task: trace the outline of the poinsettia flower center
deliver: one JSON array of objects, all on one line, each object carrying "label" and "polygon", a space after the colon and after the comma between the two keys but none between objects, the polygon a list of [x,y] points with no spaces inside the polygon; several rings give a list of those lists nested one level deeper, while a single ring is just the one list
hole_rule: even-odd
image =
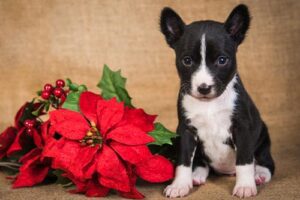
[{"label": "poinsettia flower center", "polygon": [[91,128],[87,131],[86,136],[81,140],[80,141],[81,145],[84,146],[89,145],[87,146],[92,146],[92,147],[96,145],[100,145],[98,146],[102,147],[103,139],[101,136],[101,135],[94,122],[89,123],[91,124]]}]

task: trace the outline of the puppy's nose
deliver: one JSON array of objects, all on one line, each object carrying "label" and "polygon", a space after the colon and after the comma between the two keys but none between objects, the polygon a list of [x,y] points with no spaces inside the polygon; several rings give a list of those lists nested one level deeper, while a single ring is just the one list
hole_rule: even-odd
[{"label": "puppy's nose", "polygon": [[199,93],[205,95],[209,94],[211,91],[212,86],[210,85],[204,84],[206,83],[203,83],[197,88]]}]

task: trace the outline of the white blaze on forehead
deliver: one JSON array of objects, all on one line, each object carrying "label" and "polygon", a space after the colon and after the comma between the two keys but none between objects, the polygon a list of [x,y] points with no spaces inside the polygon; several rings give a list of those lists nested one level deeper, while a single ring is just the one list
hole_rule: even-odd
[{"label": "white blaze on forehead", "polygon": [[200,51],[201,57],[201,65],[199,66],[206,66],[206,45],[205,34],[202,34],[201,41],[201,53]]},{"label": "white blaze on forehead", "polygon": [[214,84],[212,75],[209,72],[206,63],[206,39],[205,34],[202,34],[201,39],[201,45],[200,49],[201,61],[199,68],[192,77],[192,90],[197,91],[197,88],[203,83],[209,86]]}]

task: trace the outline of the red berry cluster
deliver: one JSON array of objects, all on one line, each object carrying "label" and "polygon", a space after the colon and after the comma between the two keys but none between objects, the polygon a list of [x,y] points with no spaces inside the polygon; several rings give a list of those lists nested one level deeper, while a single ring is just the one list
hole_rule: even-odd
[{"label": "red berry cluster", "polygon": [[47,100],[52,96],[50,95],[54,95],[56,98],[60,98],[65,95],[65,92],[63,88],[65,86],[65,82],[63,80],[59,79],[56,82],[56,87],[54,87],[50,84],[48,83],[44,85],[44,89],[41,94],[41,97],[46,100]]},{"label": "red berry cluster", "polygon": [[30,135],[32,135],[32,134],[34,130],[35,125],[36,127],[36,120],[34,119],[30,120],[28,119],[24,121],[24,125],[26,128],[26,133]]}]

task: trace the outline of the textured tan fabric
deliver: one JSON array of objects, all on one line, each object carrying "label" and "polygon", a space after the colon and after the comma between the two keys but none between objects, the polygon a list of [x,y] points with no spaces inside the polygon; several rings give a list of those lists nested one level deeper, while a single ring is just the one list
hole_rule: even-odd
[{"label": "textured tan fabric", "polygon": [[[102,66],[105,62],[114,69],[122,69],[123,74],[128,78],[128,89],[137,107],[142,107],[150,113],[160,114],[158,120],[173,130],[176,126],[176,102],[178,87],[178,79],[174,64],[174,53],[167,46],[159,30],[158,22],[160,11],[164,6],[171,6],[182,16],[186,23],[202,19],[213,19],[219,21],[224,21],[233,7],[241,1],[235,0],[198,1],[194,0],[183,1],[133,0],[128,1],[92,0],[88,1],[80,0],[32,0],[24,1],[0,0],[0,83],[1,89],[0,112],[0,124],[1,130],[12,123],[15,112],[26,100],[30,100],[45,82],[53,82],[58,78],[69,77],[76,82],[87,84],[90,89],[97,92],[96,84],[101,75]],[[248,36],[238,53],[238,65],[240,74],[249,92],[259,108],[263,117],[269,126],[273,143],[273,152],[277,167],[276,175],[271,183],[263,187],[257,199],[300,199],[300,171],[300,146],[300,114],[299,110],[300,90],[300,20],[299,16],[300,0],[268,0],[256,1],[242,1],[249,5],[253,18]],[[60,186],[44,186],[27,189],[10,190],[8,181],[4,179],[4,175],[0,173],[0,199],[84,199],[84,196],[67,194]],[[206,185],[192,193],[187,199],[231,199],[230,193],[234,185],[234,177],[212,177]],[[150,186],[141,186],[140,190],[150,199],[161,199],[162,185]]]}]

